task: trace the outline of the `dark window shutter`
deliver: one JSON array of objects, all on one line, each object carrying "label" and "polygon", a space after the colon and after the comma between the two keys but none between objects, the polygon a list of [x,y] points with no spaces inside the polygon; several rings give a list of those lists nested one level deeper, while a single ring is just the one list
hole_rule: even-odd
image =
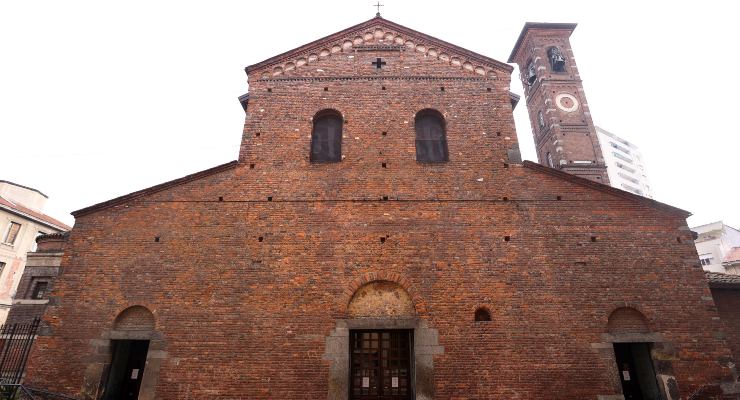
[{"label": "dark window shutter", "polygon": [[310,156],[311,162],[337,162],[341,161],[342,118],[339,115],[328,114],[317,117],[314,122],[311,145],[311,154]]},{"label": "dark window shutter", "polygon": [[416,159],[420,162],[427,162],[431,163],[444,162],[448,161],[448,155],[445,130],[443,120],[440,116],[430,112],[428,113],[422,112],[416,119],[415,123],[416,135]]}]

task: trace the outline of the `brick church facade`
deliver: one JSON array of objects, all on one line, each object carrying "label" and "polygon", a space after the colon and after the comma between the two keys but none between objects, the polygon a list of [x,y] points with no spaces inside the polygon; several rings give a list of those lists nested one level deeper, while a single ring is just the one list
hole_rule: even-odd
[{"label": "brick church facade", "polygon": [[[541,164],[520,161],[512,111],[519,97],[509,93],[513,67],[378,17],[249,67],[249,93],[241,98],[246,114],[239,160],[74,212],[76,219],[44,319],[45,327],[31,355],[26,380],[29,385],[85,399],[563,399],[683,398],[730,392],[733,365],[708,288],[686,222],[688,212],[600,184],[606,178],[568,38],[574,25],[544,24],[526,26],[510,60],[520,63]],[[534,62],[534,78],[526,74]]]}]

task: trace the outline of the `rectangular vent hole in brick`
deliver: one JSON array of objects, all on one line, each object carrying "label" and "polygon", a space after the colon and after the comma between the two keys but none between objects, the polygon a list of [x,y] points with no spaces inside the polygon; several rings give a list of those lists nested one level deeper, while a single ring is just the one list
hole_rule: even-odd
[{"label": "rectangular vent hole in brick", "polygon": [[272,88],[267,88],[267,92],[272,92]]},{"label": "rectangular vent hole in brick", "polygon": [[562,197],[560,196],[558,196],[556,197],[558,201],[562,200]]},{"label": "rectangular vent hole in brick", "polygon": [[255,135],[256,137],[260,137],[260,132],[256,132]]},{"label": "rectangular vent hole in brick", "polygon": [[155,236],[154,238],[154,242],[160,242],[160,238],[159,236]]},{"label": "rectangular vent hole in brick", "polygon": [[273,198],[271,197],[273,196],[268,196],[267,199],[268,202],[271,202]]},{"label": "rectangular vent hole in brick", "polygon": [[490,88],[491,87],[487,88],[487,92],[491,92],[493,90]]},{"label": "rectangular vent hole in brick", "polygon": [[222,202],[223,201],[223,197],[221,196],[219,196],[218,199],[219,202]]},{"label": "rectangular vent hole in brick", "polygon": [[499,131],[497,131],[496,134],[497,136],[501,136],[501,132]]},{"label": "rectangular vent hole in brick", "polygon": [[505,242],[509,242],[510,240],[510,236],[504,236],[504,240]]},{"label": "rectangular vent hole in brick", "polygon": [[255,167],[255,164],[251,163],[253,164],[250,164],[249,168],[252,169],[256,168]]},{"label": "rectangular vent hole in brick", "polygon": [[258,237],[258,242],[263,242],[264,238],[261,236]]},{"label": "rectangular vent hole in brick", "polygon": [[385,243],[386,239],[385,237],[380,237],[380,243]]},{"label": "rectangular vent hole in brick", "polygon": [[597,241],[597,237],[595,236],[591,236],[591,242],[595,242]]},{"label": "rectangular vent hole in brick", "polygon": [[386,130],[385,132],[384,130],[382,133],[382,136],[386,136],[387,134]]},{"label": "rectangular vent hole in brick", "polygon": [[504,201],[508,201],[508,197],[503,197],[502,200]]},{"label": "rectangular vent hole in brick", "polygon": [[324,87],[324,91],[328,91],[329,90],[328,87]]},{"label": "rectangular vent hole in brick", "polygon": [[445,89],[443,86],[441,87],[440,88],[441,91],[445,91]]},{"label": "rectangular vent hole in brick", "polygon": [[384,86],[382,86],[382,90],[386,90],[386,87]]},{"label": "rectangular vent hole in brick", "polygon": [[508,168],[509,164],[508,166],[508,163],[503,163],[503,167],[506,168]]},{"label": "rectangular vent hole in brick", "polygon": [[387,196],[383,196],[382,199],[384,201],[388,201],[389,197]]},{"label": "rectangular vent hole in brick", "polygon": [[677,238],[677,243],[682,243],[681,237],[677,237],[676,240]]},{"label": "rectangular vent hole in brick", "polygon": [[387,168],[387,164],[385,162],[383,163],[382,164],[382,168]]}]

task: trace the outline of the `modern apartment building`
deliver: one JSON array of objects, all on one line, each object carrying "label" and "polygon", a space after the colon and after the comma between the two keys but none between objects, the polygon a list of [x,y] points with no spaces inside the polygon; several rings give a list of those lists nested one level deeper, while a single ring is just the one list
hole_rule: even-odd
[{"label": "modern apartment building", "polygon": [[701,265],[705,271],[737,275],[740,274],[740,231],[723,223],[722,221],[712,223],[690,228],[698,235],[695,244]]},{"label": "modern apartment building", "polygon": [[596,130],[601,148],[611,186],[620,189],[652,199],[651,191],[642,159],[642,155],[638,147],[629,141],[625,140],[614,134],[596,126]]}]

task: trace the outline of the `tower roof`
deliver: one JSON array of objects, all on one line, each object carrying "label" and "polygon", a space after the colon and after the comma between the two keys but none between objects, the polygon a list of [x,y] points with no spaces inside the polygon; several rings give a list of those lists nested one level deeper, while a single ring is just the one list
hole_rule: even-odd
[{"label": "tower roof", "polygon": [[513,63],[522,43],[530,29],[557,30],[568,30],[569,37],[578,24],[575,23],[555,23],[533,22],[526,22],[509,57],[508,62]]}]

